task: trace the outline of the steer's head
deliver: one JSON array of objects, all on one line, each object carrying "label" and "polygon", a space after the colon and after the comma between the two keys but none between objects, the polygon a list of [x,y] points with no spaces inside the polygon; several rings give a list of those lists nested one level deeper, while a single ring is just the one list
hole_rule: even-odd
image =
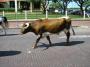
[{"label": "steer's head", "polygon": [[31,27],[31,23],[26,23],[22,24],[21,28],[21,32],[22,34],[26,34],[26,33],[30,32]]}]

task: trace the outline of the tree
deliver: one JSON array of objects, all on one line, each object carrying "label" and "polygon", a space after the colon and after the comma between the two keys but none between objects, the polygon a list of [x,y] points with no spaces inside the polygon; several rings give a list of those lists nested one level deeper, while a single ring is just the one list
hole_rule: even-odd
[{"label": "tree", "polygon": [[46,1],[50,1],[48,0],[26,0],[30,2],[30,8],[32,13],[32,4],[35,2],[40,2],[41,4],[41,8],[42,6],[43,13],[45,13],[47,6]]},{"label": "tree", "polygon": [[48,9],[49,0],[40,0],[41,2],[42,9],[44,14],[46,13],[46,9]]},{"label": "tree", "polygon": [[56,3],[58,0],[51,0]]},{"label": "tree", "polygon": [[33,4],[34,0],[27,0],[25,1],[30,2],[30,11],[32,14],[32,2]]},{"label": "tree", "polygon": [[68,4],[72,1],[70,0],[61,0],[63,5],[62,8],[63,6],[64,13],[65,15],[65,12],[67,9]]},{"label": "tree", "polygon": [[85,4],[85,10],[88,11],[89,10],[90,12],[90,1],[86,1],[88,2],[85,2],[84,6]]},{"label": "tree", "polygon": [[63,12],[65,15],[65,12],[67,9],[68,4],[73,0],[55,0],[57,1],[53,0],[53,2],[57,2],[61,5],[60,8],[63,9],[64,12]]},{"label": "tree", "polygon": [[55,2],[57,3],[53,2],[48,6],[51,8],[55,9],[60,8],[61,5],[57,2]]},{"label": "tree", "polygon": [[82,15],[84,14],[83,11],[84,11],[83,7],[85,7],[85,3],[89,1],[90,0],[72,0],[77,3],[80,8]]},{"label": "tree", "polygon": [[25,1],[30,2],[30,12],[32,12],[32,8],[34,3],[37,2],[35,3],[40,2],[42,1],[40,0],[27,0]]}]

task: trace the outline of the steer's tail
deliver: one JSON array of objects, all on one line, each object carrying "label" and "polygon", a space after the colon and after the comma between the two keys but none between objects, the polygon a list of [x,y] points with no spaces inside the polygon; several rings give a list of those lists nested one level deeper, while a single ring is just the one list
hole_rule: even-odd
[{"label": "steer's tail", "polygon": [[75,34],[75,32],[71,23],[71,27],[73,34],[74,36]]}]

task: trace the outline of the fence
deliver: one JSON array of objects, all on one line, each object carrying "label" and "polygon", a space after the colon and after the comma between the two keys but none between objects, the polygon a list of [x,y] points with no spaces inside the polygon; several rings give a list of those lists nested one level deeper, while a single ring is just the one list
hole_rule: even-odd
[{"label": "fence", "polygon": [[[46,14],[44,14],[40,11],[36,11],[38,10],[34,11],[31,13],[30,12],[30,11],[17,12],[17,14],[14,12],[3,12],[5,11],[1,12],[0,11],[0,15],[5,16],[9,19],[7,20],[22,20],[35,19],[46,18]],[[78,15],[73,15],[66,13],[66,16],[69,16],[74,19],[80,18],[80,19],[84,18],[82,19],[90,18],[88,14],[84,14],[84,16]],[[55,12],[57,13],[48,13],[48,18],[57,18],[65,15]],[[66,12],[67,12],[67,11],[66,10]]]}]

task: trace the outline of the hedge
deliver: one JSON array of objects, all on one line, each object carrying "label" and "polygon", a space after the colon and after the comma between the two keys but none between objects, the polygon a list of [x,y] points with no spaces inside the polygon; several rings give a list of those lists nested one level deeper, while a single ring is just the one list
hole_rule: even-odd
[{"label": "hedge", "polygon": [[[0,12],[4,11],[7,12],[14,12],[15,10],[15,8],[0,8]],[[17,10],[20,11],[20,9]]]}]

